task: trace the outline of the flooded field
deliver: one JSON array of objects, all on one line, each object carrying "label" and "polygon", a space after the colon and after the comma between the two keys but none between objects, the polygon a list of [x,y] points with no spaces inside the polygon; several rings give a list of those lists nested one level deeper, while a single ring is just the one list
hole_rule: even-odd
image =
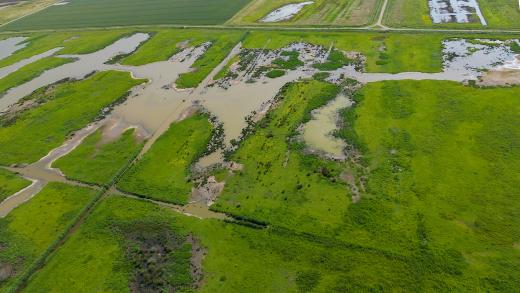
[{"label": "flooded field", "polygon": [[297,3],[293,4],[289,4],[281,7],[271,12],[266,16],[259,21],[262,22],[269,23],[272,22],[279,22],[288,20],[292,18],[302,10],[305,6],[310,5],[314,3],[314,1],[307,1],[305,2]]},{"label": "flooded field", "polygon": [[484,26],[488,25],[481,11],[477,0],[429,0],[430,15],[432,19],[433,23],[448,23],[452,22],[459,23],[480,22]]},{"label": "flooded field", "polygon": [[[0,101],[0,108],[5,109],[38,88],[66,79],[80,79],[94,71],[116,70],[130,72],[134,78],[147,79],[147,83],[134,87],[126,101],[118,105],[103,119],[77,132],[65,143],[34,164],[14,169],[33,181],[33,185],[15,195],[0,206],[6,213],[38,192],[47,181],[66,181],[60,171],[51,168],[52,162],[67,154],[80,144],[85,137],[102,127],[103,131],[103,141],[113,141],[129,128],[136,128],[135,135],[147,141],[142,153],[146,152],[158,137],[175,121],[181,120],[201,108],[213,115],[224,127],[224,148],[232,148],[232,142],[241,139],[244,130],[249,124],[260,120],[271,107],[274,99],[284,85],[293,81],[311,78],[314,74],[322,72],[316,64],[324,64],[333,48],[303,43],[294,43],[277,50],[242,49],[239,43],[230,53],[197,88],[181,90],[175,88],[175,81],[181,73],[189,72],[193,63],[203,54],[209,45],[205,43],[196,47],[187,47],[167,60],[139,66],[130,66],[105,63],[118,55],[132,53],[142,41],[148,40],[149,34],[139,33],[120,40],[93,54],[64,56],[78,60],[44,72],[41,76],[8,91]],[[352,60],[336,69],[328,71],[327,81],[340,85],[348,78],[364,83],[388,80],[448,80],[460,82],[471,80],[491,85],[498,80],[508,84],[519,83],[520,60],[510,47],[511,43],[519,40],[502,41],[453,39],[444,41],[444,70],[438,73],[404,72],[395,74],[381,73],[367,73],[363,71],[363,57],[353,52],[342,52]],[[312,119],[300,127],[301,137],[310,151],[332,159],[345,159],[345,142],[335,137],[333,133],[337,128],[339,110],[353,105],[349,95],[340,95],[328,104],[312,112]],[[202,169],[223,162],[223,148],[199,160],[197,166]],[[207,204],[214,202],[203,189],[196,192],[201,200]],[[213,81],[213,76],[229,65],[228,73],[222,78]],[[280,77],[270,77],[269,73],[274,67],[283,72]],[[21,62],[29,63],[42,56],[37,55]],[[222,188],[217,181],[210,188]],[[59,48],[43,54],[53,55]]]}]

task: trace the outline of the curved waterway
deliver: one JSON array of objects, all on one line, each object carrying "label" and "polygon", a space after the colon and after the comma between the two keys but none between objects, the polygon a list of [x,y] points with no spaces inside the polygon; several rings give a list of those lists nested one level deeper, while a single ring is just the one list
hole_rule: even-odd
[{"label": "curved waterway", "polygon": [[66,64],[46,71],[34,79],[17,87],[10,89],[0,100],[0,113],[8,107],[37,89],[57,82],[68,78],[79,79],[83,78],[94,71],[107,70],[107,65],[105,63],[114,57],[123,54],[127,54],[132,52],[138,47],[140,43],[148,39],[150,35],[142,33],[138,33],[131,36],[119,40],[101,50],[90,54],[80,55],[62,55],[62,57],[78,59],[76,62]]},{"label": "curved waterway", "polygon": [[44,58],[47,57],[54,55],[54,54],[62,49],[62,47],[58,47],[47,51],[40,54],[34,55],[29,58],[20,61],[8,66],[0,68],[0,78],[2,78],[18,70],[24,66]]},{"label": "curved waterway", "polygon": [[23,48],[28,44],[24,42],[27,39],[24,37],[12,37],[6,39],[0,40],[0,60],[1,60],[11,55],[15,52]]}]

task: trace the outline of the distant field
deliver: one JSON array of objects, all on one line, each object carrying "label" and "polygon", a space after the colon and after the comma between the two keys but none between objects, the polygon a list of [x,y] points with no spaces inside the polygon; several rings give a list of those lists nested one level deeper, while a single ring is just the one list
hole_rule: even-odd
[{"label": "distant field", "polygon": [[382,0],[316,0],[313,4],[306,6],[295,16],[290,20],[277,23],[263,23],[258,21],[274,10],[288,4],[302,2],[306,2],[303,0],[298,1],[284,0],[254,0],[251,4],[247,6],[231,19],[228,23],[237,25],[242,24],[285,25],[291,24],[296,25],[341,25],[358,26],[367,25],[373,22]]},{"label": "distant field", "polygon": [[111,26],[126,25],[171,24],[218,24],[223,23],[231,17],[246,4],[250,1],[248,0],[130,0],[72,0],[69,4],[53,6],[43,11],[27,17],[6,26],[4,30],[50,29]]},{"label": "distant field", "polygon": [[[459,23],[433,24],[429,12],[428,1],[404,0],[390,0],[385,17],[384,23],[391,27],[429,27],[460,28],[485,28],[479,23],[457,24]],[[518,0],[478,0],[482,12],[488,24],[488,28],[520,28],[520,12]]]},{"label": "distant field", "polygon": [[24,1],[4,0],[0,1],[0,5],[6,2],[16,2],[16,4],[7,6],[0,9],[0,24],[6,23],[15,19],[39,10],[58,1],[59,0],[40,0]]}]

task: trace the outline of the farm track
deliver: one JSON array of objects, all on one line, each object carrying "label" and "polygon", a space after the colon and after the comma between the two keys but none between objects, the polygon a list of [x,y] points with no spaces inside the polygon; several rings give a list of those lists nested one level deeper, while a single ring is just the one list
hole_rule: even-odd
[{"label": "farm track", "polygon": [[457,33],[466,34],[470,33],[485,34],[520,34],[520,29],[449,29],[427,28],[397,28],[385,26],[379,28],[378,23],[363,27],[343,26],[320,27],[312,26],[278,26],[274,27],[268,26],[242,26],[220,25],[173,25],[169,24],[161,25],[141,25],[121,26],[99,27],[72,28],[32,30],[8,31],[0,31],[0,35],[5,34],[33,33],[46,32],[59,32],[82,31],[111,30],[120,29],[165,29],[169,28],[197,29],[232,30],[246,30],[269,31],[295,31],[299,32],[303,31],[326,32],[385,32],[408,33]]}]

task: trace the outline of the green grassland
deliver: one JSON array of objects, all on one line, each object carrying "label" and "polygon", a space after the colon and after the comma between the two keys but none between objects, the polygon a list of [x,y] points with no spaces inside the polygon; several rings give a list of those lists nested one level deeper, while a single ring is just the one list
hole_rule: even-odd
[{"label": "green grassland", "polygon": [[390,0],[387,11],[385,15],[384,24],[393,27],[403,27],[420,28],[425,27],[448,28],[477,29],[493,28],[496,29],[509,29],[520,28],[520,11],[518,1],[514,0],[479,0],[478,2],[485,19],[486,19],[488,26],[484,27],[479,22],[462,24],[456,23],[433,24],[429,12],[428,1],[400,0]]},{"label": "green grassland", "polygon": [[222,62],[233,48],[244,36],[244,32],[222,32],[213,35],[211,38],[205,40],[211,41],[211,45],[207,51],[200,57],[196,60],[192,66],[194,70],[190,72],[180,74],[179,78],[175,81],[178,88],[193,88],[200,84],[211,72],[216,66]]},{"label": "green grassland", "polygon": [[62,144],[71,133],[84,127],[100,115],[100,111],[123,98],[130,88],[144,81],[131,78],[129,73],[110,71],[97,73],[84,80],[64,83],[50,89],[40,89],[24,99],[31,99],[42,104],[36,107],[23,111],[8,119],[0,119],[0,164],[7,165],[18,163],[28,163],[36,161],[45,155],[52,149]]},{"label": "green grassland", "polygon": [[3,246],[0,250],[0,267],[5,268],[9,267],[13,273],[5,280],[0,280],[0,291],[7,292],[13,289],[18,279],[27,272],[38,258],[63,234],[80,212],[94,197],[97,192],[89,189],[69,186],[61,183],[50,183],[30,201],[16,208],[7,217],[0,219],[0,242]]},{"label": "green grassland", "polygon": [[4,169],[0,169],[0,203],[8,197],[28,186],[32,183],[31,182]]},{"label": "green grassland", "polygon": [[253,31],[249,34],[244,42],[244,48],[258,48],[275,49],[283,47],[293,42],[303,41],[327,47],[333,44],[335,48],[347,51],[358,51],[367,57],[366,72],[383,72],[394,73],[406,71],[439,72],[442,68],[442,40],[450,36],[439,34],[400,34],[378,33],[329,33],[285,32]]},{"label": "green grassland", "polygon": [[41,75],[45,71],[62,65],[70,62],[74,59],[67,58],[51,57],[47,57],[24,66],[16,71],[0,79],[0,96],[6,92],[11,88],[15,87],[31,80]]},{"label": "green grassland", "polygon": [[206,149],[212,134],[212,126],[208,119],[207,115],[198,114],[182,121],[172,123],[170,127],[152,146],[150,150],[146,152],[142,158],[129,168],[125,173],[117,186],[122,190],[146,197],[179,204],[186,204],[191,193],[192,183],[189,179],[191,165]]},{"label": "green grassland", "polygon": [[7,25],[4,29],[9,30],[52,29],[100,27],[132,25],[186,24],[193,25],[200,25],[219,24],[223,23],[250,1],[248,0],[194,0],[190,1],[176,0],[114,0],[110,1],[96,0],[74,0],[66,5],[54,6]]},{"label": "green grassland", "polygon": [[331,162],[324,161],[312,156],[304,156],[301,152],[301,144],[288,143],[299,125],[310,118],[309,111],[325,104],[337,95],[339,88],[330,84],[313,81],[290,84],[282,94],[280,105],[260,123],[253,135],[242,142],[237,152],[232,155],[230,159],[244,165],[244,171],[228,179],[222,193],[212,209],[232,214],[269,222],[286,228],[295,227],[304,232],[318,231],[325,234],[334,233],[330,229],[342,221],[343,215],[350,202],[346,184],[336,181],[335,177],[341,172],[341,166]]},{"label": "green grassland", "polygon": [[0,60],[0,67],[7,66],[22,60],[58,47],[64,47],[57,53],[62,54],[85,54],[94,52],[107,46],[121,38],[133,32],[129,30],[105,30],[103,31],[63,32],[51,33],[41,33],[27,34],[27,45],[10,56],[4,59]]},{"label": "green grassland", "polygon": [[299,13],[289,20],[275,23],[268,23],[259,21],[272,11],[286,5],[306,1],[276,0],[254,0],[231,19],[227,23],[231,25],[305,25],[322,26],[339,25],[360,26],[367,25],[373,22],[377,14],[381,1],[377,0],[359,1],[361,0],[318,0],[311,4],[304,7]]},{"label": "green grassland", "polygon": [[127,162],[137,155],[143,145],[136,140],[133,129],[126,130],[119,138],[112,141],[103,142],[102,137],[103,130],[100,129],[85,139],[79,147],[66,156],[59,159],[52,166],[59,169],[69,178],[88,183],[92,183],[100,185],[106,185],[112,182],[125,166]]}]

